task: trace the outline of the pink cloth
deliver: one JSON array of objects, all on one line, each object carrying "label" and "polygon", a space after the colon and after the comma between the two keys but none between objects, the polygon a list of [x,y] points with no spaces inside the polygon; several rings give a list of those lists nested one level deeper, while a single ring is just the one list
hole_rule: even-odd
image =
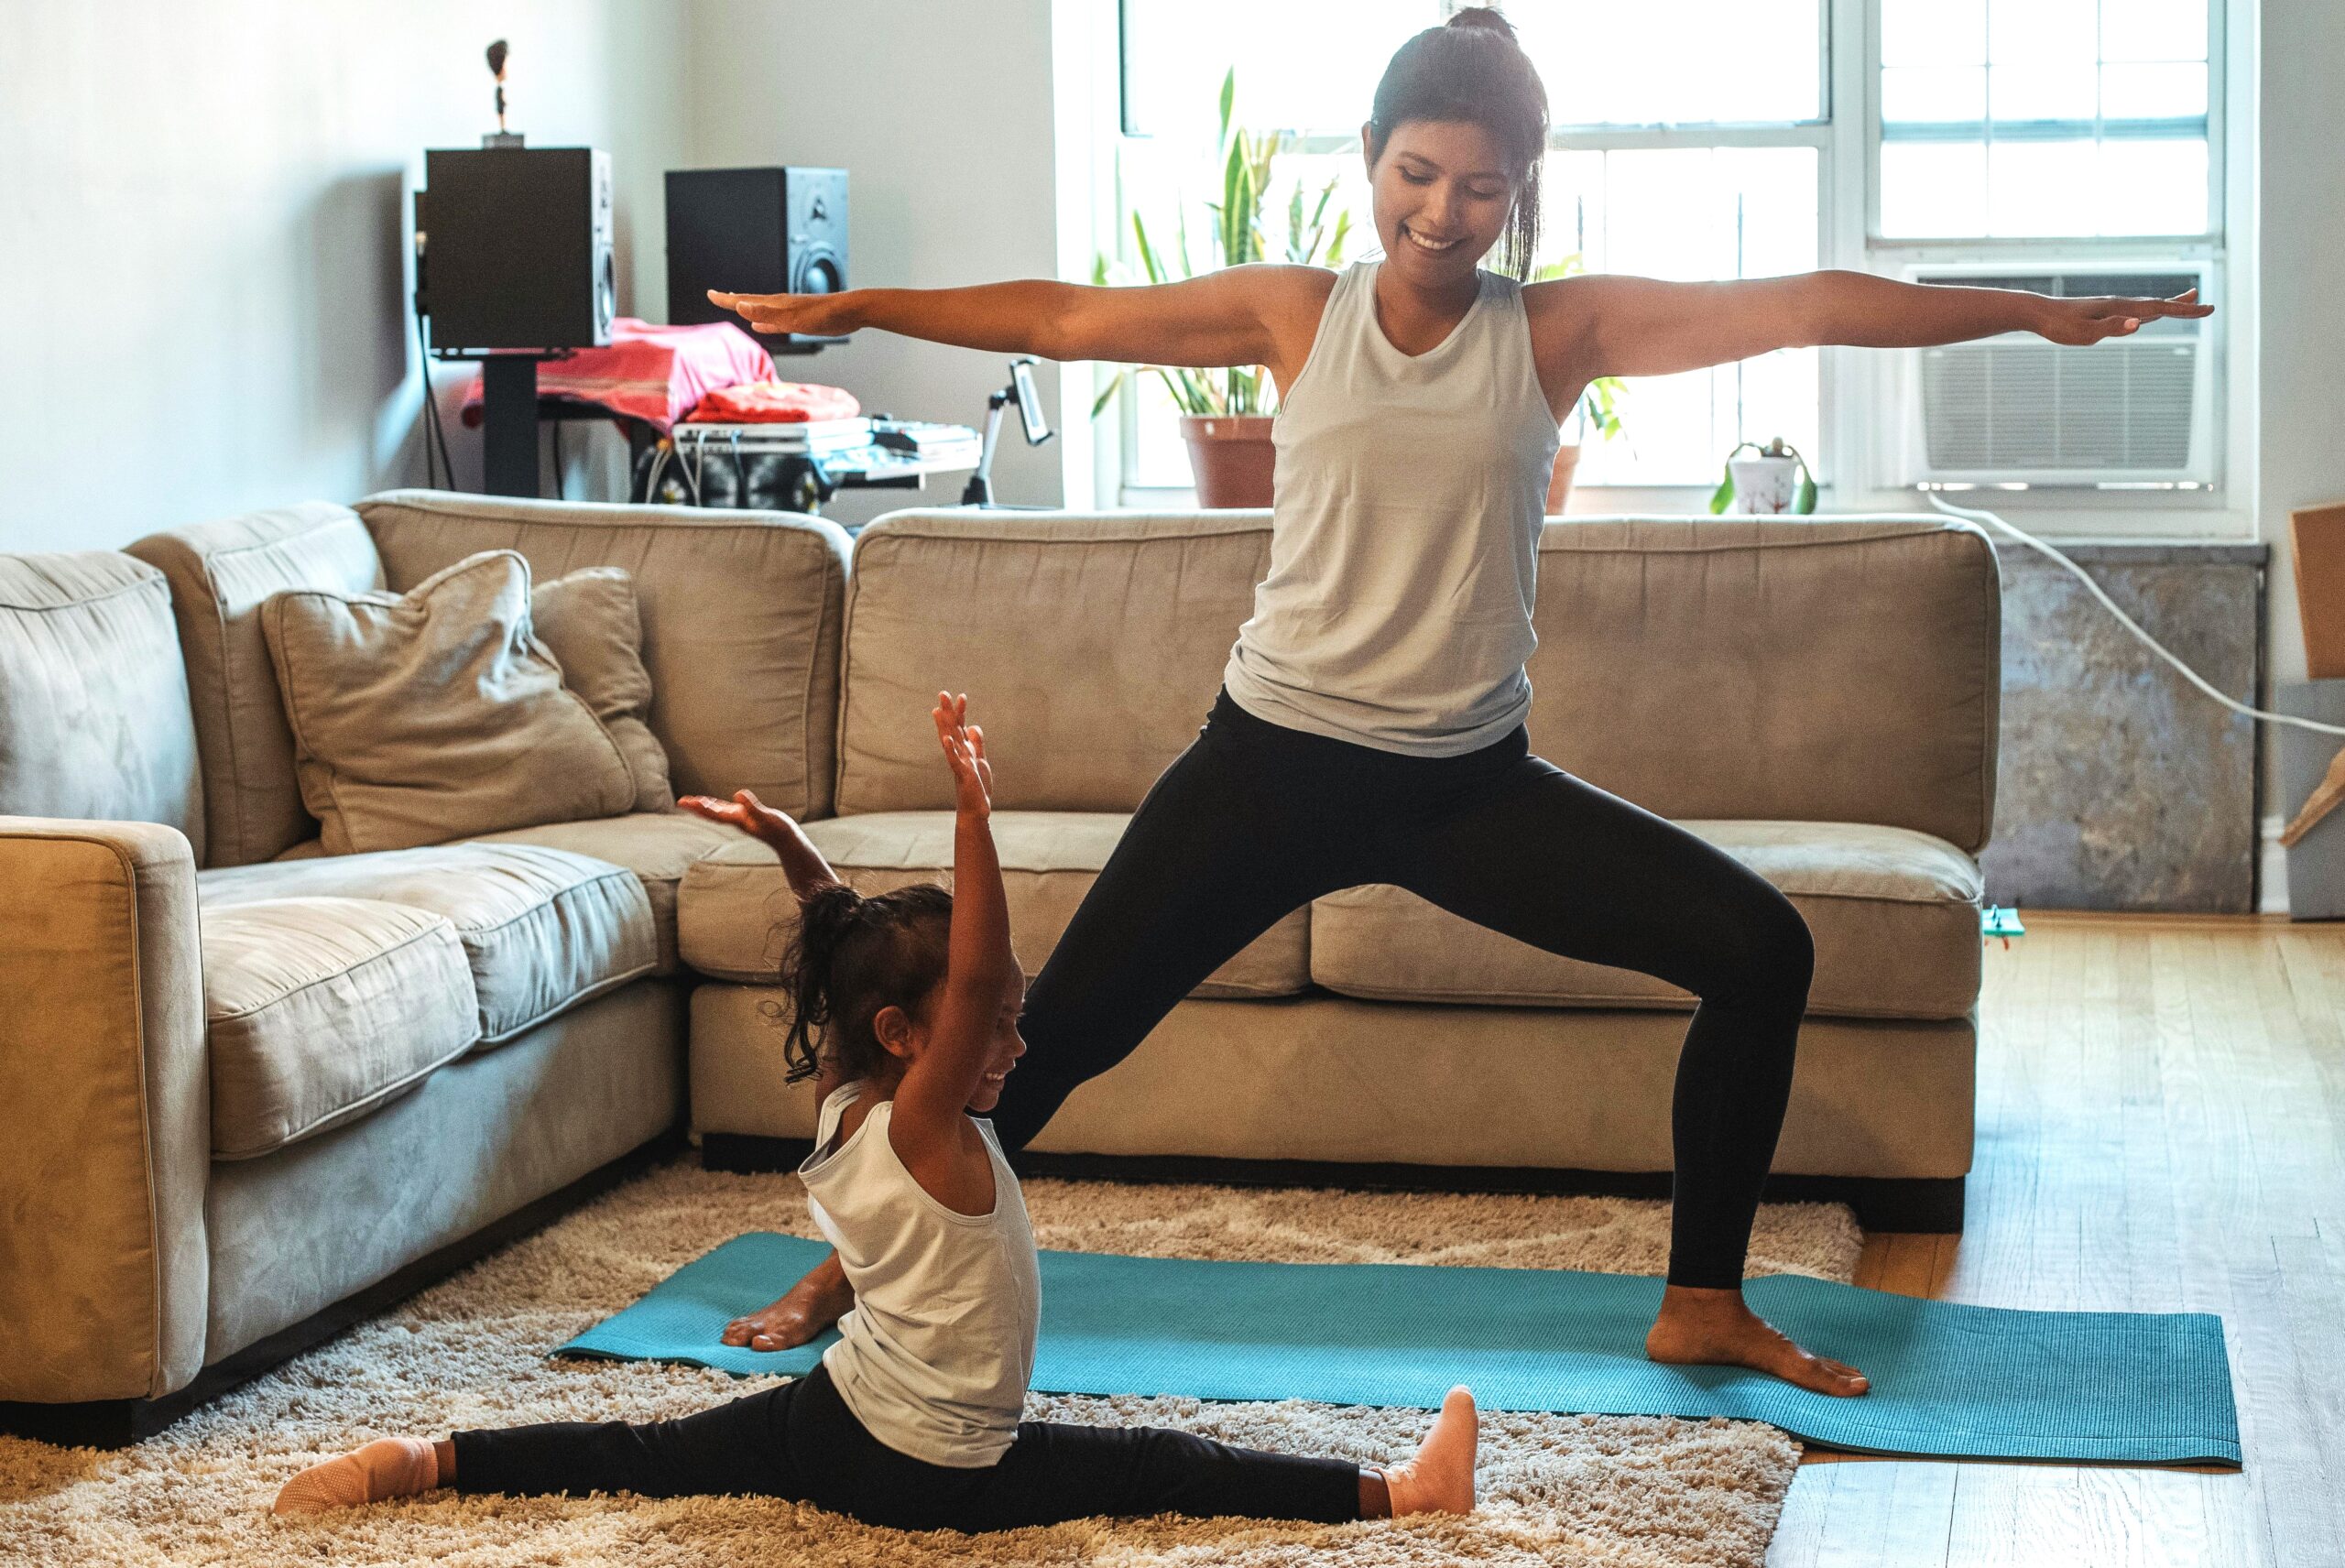
[{"label": "pink cloth", "polygon": [[725,423],[784,423],[853,419],[860,415],[860,405],[852,395],[834,386],[772,380],[764,380],[712,391],[688,417],[689,420]]},{"label": "pink cloth", "polygon": [[[641,419],[665,434],[714,390],[771,379],[774,368],[766,349],[747,332],[727,321],[688,326],[657,326],[631,317],[616,320],[610,347],[577,350],[567,358],[541,362],[537,369],[540,396],[559,397],[609,408],[614,414]],[[466,426],[476,426],[482,419],[483,380],[477,374],[468,389],[462,415]]]}]

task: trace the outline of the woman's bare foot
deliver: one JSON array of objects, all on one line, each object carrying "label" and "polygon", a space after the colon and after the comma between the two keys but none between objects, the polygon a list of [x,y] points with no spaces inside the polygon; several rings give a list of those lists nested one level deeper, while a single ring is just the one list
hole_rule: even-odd
[{"label": "woman's bare foot", "polygon": [[272,1511],[279,1514],[324,1510],[420,1494],[442,1484],[436,1444],[427,1439],[387,1438],[374,1441],[354,1451],[306,1468],[289,1480],[277,1497]]},{"label": "woman's bare foot", "polygon": [[723,1344],[773,1353],[809,1343],[829,1328],[854,1305],[853,1292],[834,1254],[810,1272],[779,1300],[758,1312],[728,1323],[721,1336]]},{"label": "woman's bare foot", "polygon": [[1868,1377],[1852,1367],[1808,1353],[1749,1309],[1739,1289],[1696,1289],[1672,1285],[1666,1289],[1662,1308],[1645,1343],[1648,1358],[1659,1363],[1740,1366],[1772,1375],[1802,1388],[1838,1397],[1861,1396],[1871,1388]]},{"label": "woman's bare foot", "polygon": [[1476,1496],[1475,1467],[1478,1432],[1478,1411],[1470,1390],[1462,1386],[1451,1388],[1425,1440],[1409,1463],[1384,1471],[1391,1517],[1398,1518],[1419,1512],[1473,1513]]}]

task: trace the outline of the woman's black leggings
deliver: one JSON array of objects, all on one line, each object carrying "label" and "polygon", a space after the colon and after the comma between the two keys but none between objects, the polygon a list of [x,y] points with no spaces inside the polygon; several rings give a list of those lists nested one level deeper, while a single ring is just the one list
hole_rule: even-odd
[{"label": "woman's black leggings", "polygon": [[1021,1029],[1031,1048],[992,1116],[1005,1148],[1022,1149],[1079,1083],[1115,1066],[1200,982],[1286,914],[1320,896],[1361,884],[1396,884],[1459,916],[1557,954],[1659,976],[1699,998],[1679,1060],[1672,1109],[1675,1170],[1670,1282],[1710,1289],[1740,1285],[1754,1214],[1785,1109],[1815,954],[1803,917],[1771,884],[1701,838],[1532,756],[1523,729],[1469,755],[1432,758],[1390,753],[1271,724],[1245,712],[1224,691],[1197,738],[1153,785],[1030,992]]},{"label": "woman's black leggings", "polygon": [[454,1432],[457,1489],[473,1494],[545,1495],[625,1491],[649,1497],[747,1494],[802,1501],[876,1525],[909,1530],[1001,1530],[1096,1516],[1134,1517],[1163,1513],[1342,1522],[1359,1519],[1359,1467],[1347,1462],[1254,1452],[1167,1430],[1022,1422],[1009,1451],[992,1466],[970,1469],[938,1466],[904,1455],[876,1440],[845,1406],[825,1368],[806,1377],[677,1421],[644,1424],[570,1422]]}]

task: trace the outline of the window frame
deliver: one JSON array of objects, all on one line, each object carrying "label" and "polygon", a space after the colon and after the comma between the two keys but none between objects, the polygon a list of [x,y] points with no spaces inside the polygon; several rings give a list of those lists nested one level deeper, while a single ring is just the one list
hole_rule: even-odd
[{"label": "window frame", "polygon": [[[2253,393],[2252,227],[2241,203],[2253,128],[2232,125],[2233,103],[2253,102],[2239,77],[2254,11],[2244,0],[2208,0],[2209,230],[2198,235],[1890,240],[1880,235],[1881,0],[1819,0],[1820,117],[1780,124],[1562,127],[1549,132],[1550,151],[1726,147],[1814,147],[1818,161],[1816,267],[1894,276],[1913,264],[1985,260],[2023,265],[2045,258],[2097,260],[2113,264],[2212,260],[2225,279],[2211,351],[2219,357],[2209,430],[2220,454],[2213,488],[2195,491],[2041,489],[1953,497],[2033,518],[2031,525],[2070,537],[2253,538],[2247,440]],[[1820,510],[1927,513],[1927,503],[1911,488],[1883,486],[1878,476],[1895,432],[1869,410],[1889,408],[1892,352],[1827,346],[1818,352],[1818,427],[1823,436]],[[1138,397],[1118,398],[1117,440],[1099,441],[1096,494],[1123,506],[1164,509],[1194,505],[1194,490],[1129,485],[1124,480],[1138,440]],[[1696,514],[1707,511],[1709,485],[1588,485],[1575,487],[1574,512]],[[1096,129],[1116,146],[1106,203],[1094,226],[1095,245],[1112,255],[1124,256],[1121,93],[1111,91]],[[1297,153],[1356,149],[1357,134],[1297,136],[1287,144]],[[1119,25],[1108,27],[1119,86],[1123,66]],[[1460,0],[1441,0],[1438,15],[1452,12]]]}]

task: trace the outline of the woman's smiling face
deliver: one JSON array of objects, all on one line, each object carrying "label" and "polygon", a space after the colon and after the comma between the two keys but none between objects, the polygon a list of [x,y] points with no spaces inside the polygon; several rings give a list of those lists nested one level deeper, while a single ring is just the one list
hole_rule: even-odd
[{"label": "woman's smiling face", "polygon": [[[1369,163],[1375,225],[1388,262],[1412,281],[1434,290],[1454,286],[1471,273],[1502,236],[1517,192],[1494,140],[1480,125],[1467,122],[1416,120],[1402,123],[1389,135],[1381,158]],[[1363,151],[1368,146],[1368,131],[1363,126]]]}]

